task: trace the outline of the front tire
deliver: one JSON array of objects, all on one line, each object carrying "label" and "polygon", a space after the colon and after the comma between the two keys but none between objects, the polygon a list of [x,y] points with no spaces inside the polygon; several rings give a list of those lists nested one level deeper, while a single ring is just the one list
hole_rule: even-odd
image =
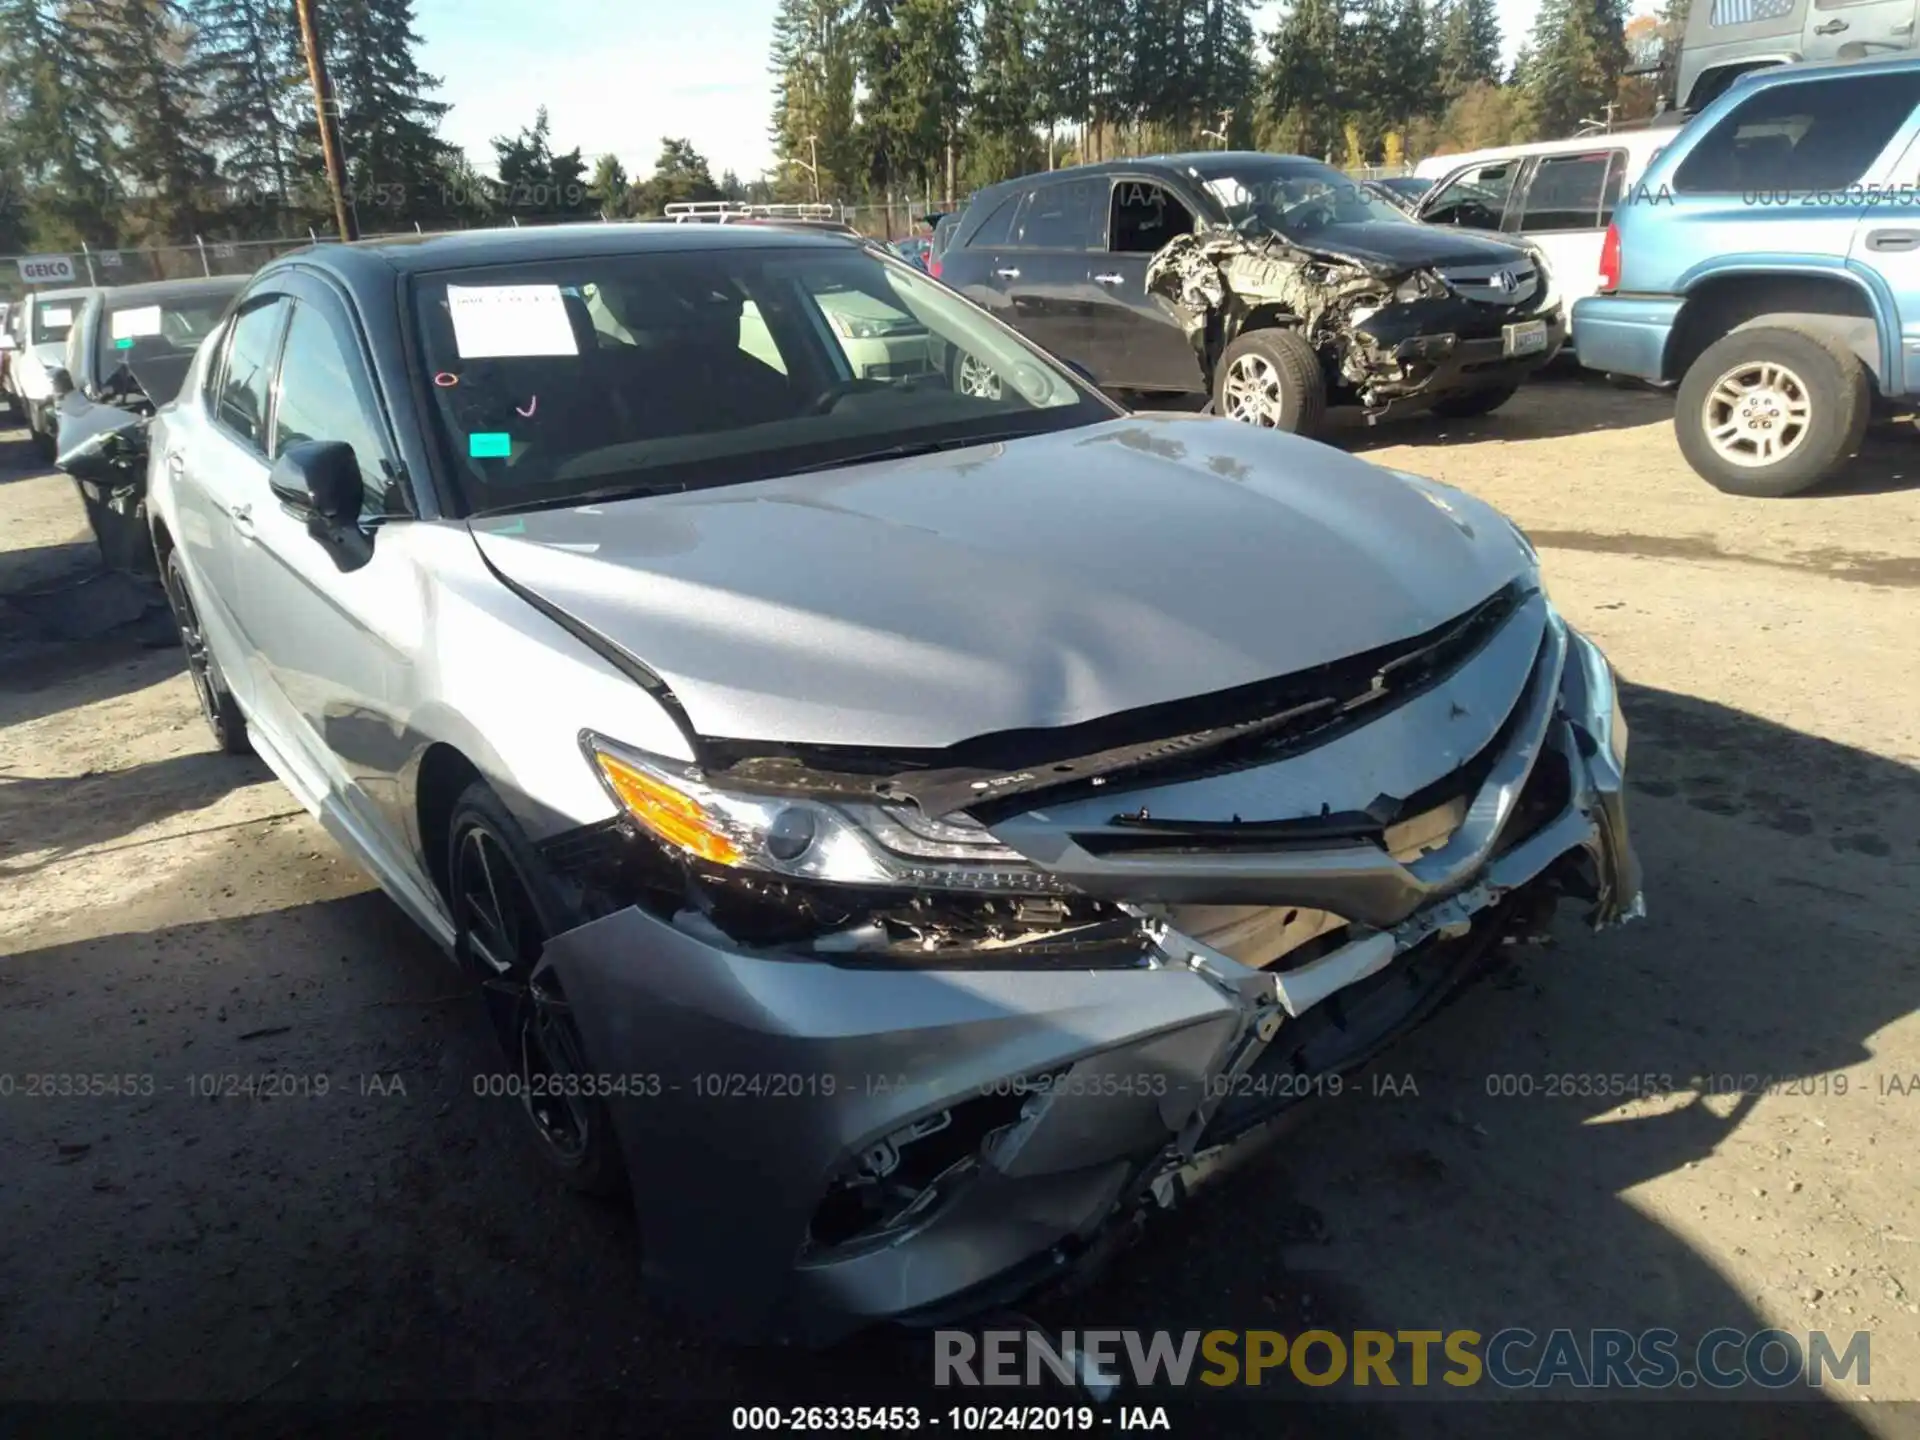
[{"label": "front tire", "polygon": [[551,875],[509,811],[487,783],[475,780],[456,800],[447,830],[448,897],[455,921],[457,954],[479,977],[488,1015],[508,1061],[505,1078],[525,1123],[521,1126],[545,1168],[572,1189],[596,1196],[619,1195],[627,1181],[607,1105],[585,1084],[593,1075],[556,971],[543,959],[546,941],[567,927]]},{"label": "front tire", "polygon": [[180,554],[176,549],[168,554],[163,576],[164,587],[202,713],[221,754],[238,755],[250,753],[251,746],[243,713],[228,687],[216,658],[208,645],[191,595]]},{"label": "front tire", "polygon": [[948,376],[951,387],[956,393],[989,400],[1001,400],[1004,395],[1004,383],[998,373],[985,362],[967,352],[954,347],[949,349]]},{"label": "front tire", "polygon": [[1326,380],[1318,354],[1299,332],[1281,329],[1266,329],[1241,334],[1224,349],[1215,370],[1213,401],[1216,416],[1305,436],[1315,435],[1324,425],[1328,401]]},{"label": "front tire", "polygon": [[1513,398],[1520,387],[1516,384],[1453,393],[1445,395],[1434,401],[1430,408],[1431,413],[1442,418],[1455,419],[1477,418],[1492,413]]},{"label": "front tire", "polygon": [[1709,347],[1690,365],[1677,390],[1675,425],[1679,447],[1692,468],[1723,493],[1774,499],[1802,492],[1829,476],[1861,446],[1871,414],[1872,388],[1864,366],[1854,354],[1797,329],[1764,327],[1734,332]]}]

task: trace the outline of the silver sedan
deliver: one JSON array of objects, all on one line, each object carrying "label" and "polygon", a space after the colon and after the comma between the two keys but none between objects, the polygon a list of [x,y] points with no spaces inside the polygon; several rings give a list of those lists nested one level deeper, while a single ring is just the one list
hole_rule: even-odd
[{"label": "silver sedan", "polygon": [[[576,1188],[631,1193],[653,1283],[726,1334],[825,1343],[874,1320],[928,1324],[1002,1304],[1100,1263],[1120,1238],[1270,1137],[1278,1115],[1430,1014],[1505,937],[1534,935],[1564,896],[1603,926],[1641,909],[1623,802],[1627,735],[1608,662],[1554,612],[1525,536],[1468,494],[1291,437],[1200,417],[1127,415],[1080,376],[915,269],[849,239],[742,227],[597,225],[318,248],[271,263],[252,282],[149,434],[152,535],[206,716],[225,750],[253,749],[480,986],[535,1153]],[[875,378],[844,343],[849,301],[910,320],[998,383],[962,391],[940,370]]]}]

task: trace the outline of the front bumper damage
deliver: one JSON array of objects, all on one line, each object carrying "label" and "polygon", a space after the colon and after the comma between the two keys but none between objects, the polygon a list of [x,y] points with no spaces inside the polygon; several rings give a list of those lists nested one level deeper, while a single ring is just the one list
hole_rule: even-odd
[{"label": "front bumper damage", "polygon": [[[1154,255],[1145,283],[1176,314],[1195,349],[1210,388],[1222,351],[1244,330],[1277,321],[1295,326],[1323,358],[1331,384],[1349,391],[1377,419],[1450,393],[1517,384],[1556,356],[1568,336],[1541,257],[1535,253],[1510,302],[1479,282],[1478,271],[1500,267],[1469,266],[1458,284],[1436,271],[1391,268],[1289,243],[1277,236],[1248,237],[1227,232],[1180,235]],[[1545,347],[1522,356],[1508,353],[1504,327],[1531,322],[1545,326]]]},{"label": "front bumper damage", "polygon": [[[1639,869],[1629,842],[1624,805],[1625,729],[1607,661],[1534,594],[1450,677],[1365,724],[1268,765],[1160,785],[1134,814],[1112,816],[1114,796],[1067,799],[997,823],[994,833],[1087,893],[1113,897],[1131,925],[1099,955],[1024,962],[1017,947],[986,963],[868,964],[805,947],[745,945],[700,913],[628,905],[560,935],[547,946],[597,1073],[632,1078],[609,1103],[633,1183],[648,1280],[715,1331],[735,1338],[827,1343],[871,1322],[939,1323],[976,1314],[1088,1270],[1145,1222],[1271,1138],[1278,1116],[1314,1090],[1310,1078],[1349,1071],[1434,1010],[1505,936],[1534,933],[1557,896],[1578,896],[1596,928],[1641,914]],[[1198,813],[1211,793],[1238,795],[1243,806],[1305,803],[1302,834],[1252,847],[1198,841],[1192,822],[1154,817]],[[1336,805],[1387,816],[1386,795],[1412,797],[1382,842],[1338,833]],[[851,1196],[894,1195],[881,1224]]]}]

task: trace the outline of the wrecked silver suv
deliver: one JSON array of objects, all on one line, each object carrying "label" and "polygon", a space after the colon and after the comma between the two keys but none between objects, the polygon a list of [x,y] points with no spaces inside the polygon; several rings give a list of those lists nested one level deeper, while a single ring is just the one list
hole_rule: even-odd
[{"label": "wrecked silver suv", "polygon": [[[1277,1114],[1432,1011],[1504,937],[1534,935],[1563,895],[1600,925],[1637,913],[1640,885],[1622,808],[1627,735],[1608,662],[1553,611],[1525,538],[1477,499],[1313,444],[1195,416],[1129,417],[1055,361],[915,269],[849,239],[749,227],[587,225],[326,247],[275,261],[258,274],[151,433],[153,531],[197,690],[223,749],[252,748],[478,981],[509,1063],[491,1078],[551,1168],[581,1190],[630,1190],[651,1281],[727,1334],[828,1341],[868,1322],[965,1316],[1095,1266],[1142,1223],[1267,1137]],[[1008,383],[997,398],[956,392],[935,372],[861,374],[833,318],[876,315],[987,360]]]},{"label": "wrecked silver suv", "polygon": [[[1491,412],[1559,351],[1566,336],[1541,255],[1504,241],[1420,223],[1369,187],[1319,162],[1296,156],[1214,151],[1089,165],[1008,182],[975,195],[941,264],[944,280],[1116,392],[1205,395],[1215,413],[1259,426],[1312,434],[1331,404],[1358,404],[1373,419],[1414,407],[1457,418]],[[956,388],[990,394],[1000,381],[978,358],[955,352],[947,370]]]}]

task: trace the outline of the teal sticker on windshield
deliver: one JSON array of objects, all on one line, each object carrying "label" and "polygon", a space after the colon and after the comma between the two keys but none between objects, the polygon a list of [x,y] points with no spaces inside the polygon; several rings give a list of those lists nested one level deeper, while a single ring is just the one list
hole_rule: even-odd
[{"label": "teal sticker on windshield", "polygon": [[123,337],[115,341],[115,348],[122,350],[130,349],[134,347],[134,337]]},{"label": "teal sticker on windshield", "polygon": [[502,432],[474,432],[469,437],[469,452],[471,458],[507,458],[511,456],[511,436]]}]

